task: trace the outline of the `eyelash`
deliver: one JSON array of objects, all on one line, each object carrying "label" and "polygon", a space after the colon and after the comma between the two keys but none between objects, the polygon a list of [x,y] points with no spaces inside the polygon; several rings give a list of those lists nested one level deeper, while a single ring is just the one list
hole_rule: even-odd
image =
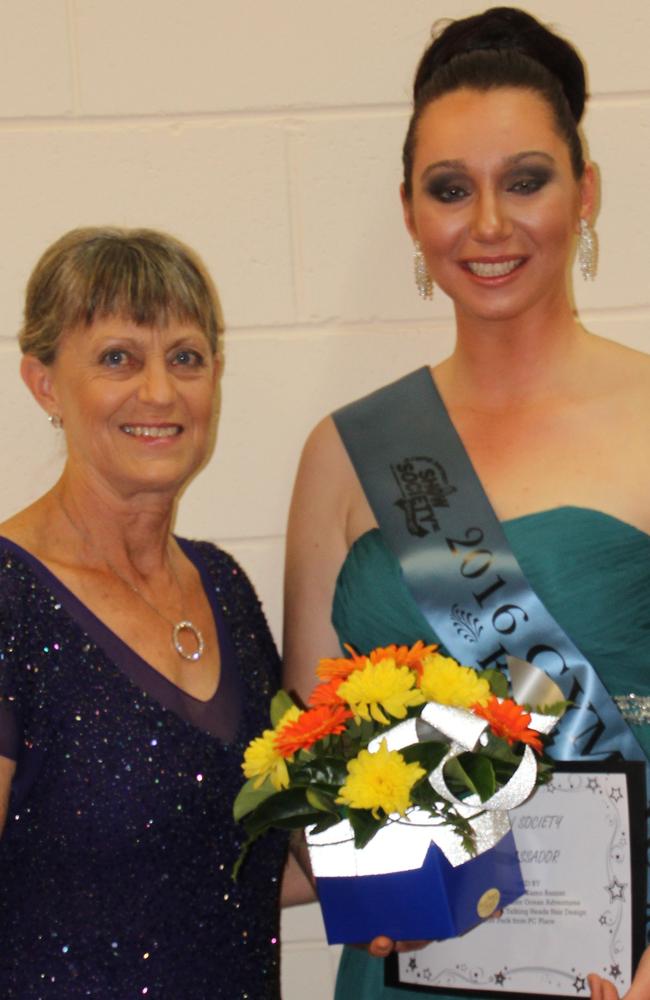
[{"label": "eyelash", "polygon": [[444,181],[434,183],[429,187],[428,192],[432,197],[441,202],[447,204],[461,200],[467,196],[468,192],[459,185],[449,183]]},{"label": "eyelash", "polygon": [[[171,363],[174,367],[185,368],[202,368],[205,364],[204,356],[198,351],[188,348],[178,350],[171,356]],[[100,358],[100,364],[110,369],[115,369],[124,368],[133,363],[135,359],[125,350],[116,348],[107,351],[102,354]]]},{"label": "eyelash", "polygon": [[[456,184],[445,180],[433,182],[427,190],[430,196],[444,204],[450,204],[464,200],[472,193],[460,184]],[[542,174],[528,174],[518,178],[507,185],[506,190],[509,193],[519,194],[525,196],[529,196],[540,190],[549,181],[549,176]]]},{"label": "eyelash", "polygon": [[[113,368],[123,367],[125,362],[128,360],[128,355],[126,351],[119,349],[113,349],[105,352],[100,358],[100,362],[104,367]],[[121,360],[116,361],[117,357]]]},{"label": "eyelash", "polygon": [[547,175],[538,175],[532,174],[520,178],[513,182],[507,190],[525,195],[529,195],[535,193],[545,186],[549,179]]},{"label": "eyelash", "polygon": [[[199,352],[192,349],[181,349],[175,353],[173,361],[174,364],[178,364],[182,367],[187,367],[198,368],[204,366],[204,356]],[[183,355],[191,359],[189,364],[178,361]]]}]

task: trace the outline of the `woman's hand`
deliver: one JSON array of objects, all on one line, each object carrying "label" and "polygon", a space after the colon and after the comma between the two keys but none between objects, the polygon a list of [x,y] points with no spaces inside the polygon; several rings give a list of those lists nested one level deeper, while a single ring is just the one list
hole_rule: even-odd
[{"label": "woman's hand", "polygon": [[616,987],[609,981],[595,974],[590,974],[588,978],[591,991],[591,1000],[650,1000],[650,946],[644,953],[629,991],[621,998]]},{"label": "woman's hand", "polygon": [[611,982],[604,980],[599,976],[595,974],[590,974],[588,978],[591,994],[591,1000],[620,1000],[618,992],[616,988]]},{"label": "woman's hand", "polygon": [[9,800],[12,779],[15,771],[15,762],[4,756],[0,756],[0,836],[4,827]]},{"label": "woman's hand", "polygon": [[418,950],[424,947],[431,942],[425,940],[407,941],[395,941],[385,936],[378,936],[371,941],[367,946],[368,953],[374,957],[385,958],[394,952],[397,953]]}]

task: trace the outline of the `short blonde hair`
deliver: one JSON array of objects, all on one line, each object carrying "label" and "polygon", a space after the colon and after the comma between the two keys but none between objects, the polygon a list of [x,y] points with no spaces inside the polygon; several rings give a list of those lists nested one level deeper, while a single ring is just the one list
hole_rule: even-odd
[{"label": "short blonde hair", "polygon": [[191,249],[171,235],[153,230],[89,227],[75,229],[65,234],[45,251],[31,275],[27,285],[23,324],[19,334],[21,352],[35,356],[45,364],[51,364],[55,358],[60,337],[64,331],[81,325],[90,326],[95,319],[117,315],[143,326],[165,327],[172,317],[182,323],[194,324],[204,332],[214,355],[217,351],[219,334],[223,331],[222,314],[217,292],[203,263]]}]

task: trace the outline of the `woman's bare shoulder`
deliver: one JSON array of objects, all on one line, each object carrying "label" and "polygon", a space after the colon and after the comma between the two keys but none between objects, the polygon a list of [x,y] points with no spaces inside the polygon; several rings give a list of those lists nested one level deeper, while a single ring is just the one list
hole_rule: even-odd
[{"label": "woman's bare shoulder", "polygon": [[298,486],[314,487],[323,498],[328,497],[330,502],[333,497],[349,491],[354,474],[348,455],[331,416],[327,416],[318,423],[309,434],[305,442],[300,460],[297,481]]},{"label": "woman's bare shoulder", "polygon": [[600,361],[613,363],[618,371],[625,372],[634,372],[641,377],[650,378],[650,354],[639,349],[599,335],[593,335],[592,342],[596,349]]},{"label": "woman's bare shoulder", "polygon": [[607,395],[622,397],[639,405],[643,412],[650,412],[650,354],[609,339],[599,336],[592,339],[593,350],[592,357],[594,364],[591,370],[594,380],[594,389],[598,395],[603,390]]}]

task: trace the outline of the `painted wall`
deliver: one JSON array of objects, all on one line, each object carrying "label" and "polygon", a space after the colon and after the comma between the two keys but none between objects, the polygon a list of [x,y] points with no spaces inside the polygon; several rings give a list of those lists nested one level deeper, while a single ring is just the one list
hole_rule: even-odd
[{"label": "painted wall", "polygon": [[[239,558],[256,582],[277,637],[280,631],[283,536],[290,489],[302,441],[311,425],[326,411],[418,365],[439,360],[451,347],[450,306],[440,292],[432,305],[420,303],[412,284],[410,243],[402,228],[399,203],[400,157],[412,72],[434,18],[475,12],[474,3],[378,0],[276,0],[272,3],[238,0],[0,0],[0,214],[5,251],[0,256],[0,519],[24,505],[52,484],[61,468],[62,446],[18,379],[15,337],[26,278],[44,246],[72,226],[101,223],[149,226],[171,230],[201,252],[219,285],[228,326],[222,414],[216,455],[184,497],[178,524],[180,532],[221,542]],[[650,258],[650,72],[647,61],[650,9],[642,0],[596,5],[587,0],[534,0],[526,7],[573,38],[589,62],[592,99],[585,125],[590,151],[602,171],[599,277],[592,287],[576,281],[576,298],[586,324],[593,330],[646,351],[650,316],[650,286],[645,272]],[[312,1000],[330,998],[337,952],[327,952],[315,906],[286,915],[284,953],[285,1000],[302,999],[307,982]]]}]

